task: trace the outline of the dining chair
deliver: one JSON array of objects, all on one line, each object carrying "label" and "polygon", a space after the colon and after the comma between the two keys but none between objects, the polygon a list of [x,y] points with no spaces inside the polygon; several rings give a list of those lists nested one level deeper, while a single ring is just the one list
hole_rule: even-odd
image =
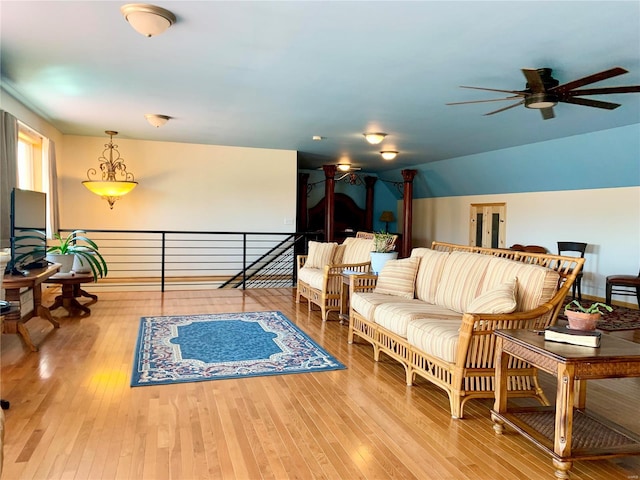
[{"label": "dining chair", "polygon": [[606,277],[606,304],[611,305],[611,295],[636,296],[639,308],[640,308],[640,270],[638,276],[628,275],[612,275]]},{"label": "dining chair", "polygon": [[[558,249],[558,254],[561,255],[565,254],[567,252],[577,253],[582,258],[584,258],[585,250],[586,252],[587,243],[577,242],[557,241]],[[572,299],[575,300],[577,290],[577,296],[579,301],[582,301],[581,290],[581,281],[583,277],[583,269],[578,274],[572,286]]]}]

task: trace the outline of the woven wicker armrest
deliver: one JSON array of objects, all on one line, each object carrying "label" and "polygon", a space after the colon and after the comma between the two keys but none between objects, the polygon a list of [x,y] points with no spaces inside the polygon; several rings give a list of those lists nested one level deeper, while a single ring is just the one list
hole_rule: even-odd
[{"label": "woven wicker armrest", "polygon": [[377,282],[378,276],[373,274],[355,274],[350,276],[350,295],[356,292],[368,292],[372,291],[375,287]]},{"label": "woven wicker armrest", "polygon": [[348,271],[367,273],[370,271],[370,262],[363,262],[365,263],[351,264],[330,264],[325,267],[325,271],[332,275],[342,275],[346,269]]},{"label": "woven wicker armrest", "polygon": [[298,270],[304,266],[307,260],[308,256],[309,255],[297,255],[297,268]]}]

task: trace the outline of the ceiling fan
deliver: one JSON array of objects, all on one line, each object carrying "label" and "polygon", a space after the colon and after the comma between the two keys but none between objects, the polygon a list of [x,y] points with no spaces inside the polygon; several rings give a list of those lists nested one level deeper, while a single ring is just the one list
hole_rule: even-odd
[{"label": "ceiling fan", "polygon": [[449,103],[445,105],[455,105],[501,101],[520,100],[511,105],[485,114],[490,115],[523,105],[528,108],[540,110],[544,120],[555,118],[553,107],[560,102],[612,110],[620,106],[620,104],[583,98],[581,96],[640,92],[640,85],[632,86],[606,87],[583,89],[577,88],[627,73],[626,69],[619,67],[615,67],[610,69],[594,74],[560,85],[558,80],[552,78],[552,68],[526,69],[521,69],[527,81],[524,90],[506,90],[467,86],[460,86],[465,88],[514,94],[512,96],[495,99]]}]

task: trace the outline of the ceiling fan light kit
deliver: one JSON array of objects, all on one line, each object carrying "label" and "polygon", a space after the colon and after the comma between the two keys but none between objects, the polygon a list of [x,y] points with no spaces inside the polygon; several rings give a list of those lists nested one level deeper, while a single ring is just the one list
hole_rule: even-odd
[{"label": "ceiling fan light kit", "polygon": [[532,109],[539,109],[550,108],[556,106],[558,102],[555,96],[543,93],[536,93],[538,94],[533,94],[525,98],[525,107]]},{"label": "ceiling fan light kit", "polygon": [[505,93],[513,95],[504,98],[448,103],[446,105],[456,105],[497,101],[518,101],[514,104],[483,114],[491,115],[505,111],[523,104],[527,108],[540,110],[543,120],[554,118],[553,107],[562,102],[572,104],[611,110],[618,108],[620,104],[584,98],[582,96],[630,93],[640,93],[640,85],[581,89],[580,87],[601,81],[627,73],[629,72],[621,67],[613,67],[613,68],[562,84],[551,76],[552,72],[551,68],[525,69],[521,70],[527,81],[525,90],[507,90],[467,86],[461,86],[464,88]]}]

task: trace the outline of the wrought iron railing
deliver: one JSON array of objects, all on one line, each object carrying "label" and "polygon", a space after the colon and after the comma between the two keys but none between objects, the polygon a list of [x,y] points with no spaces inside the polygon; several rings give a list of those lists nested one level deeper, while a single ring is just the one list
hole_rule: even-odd
[{"label": "wrought iron railing", "polygon": [[[92,286],[107,289],[119,289],[123,287],[141,290],[169,290],[203,288],[251,288],[290,287],[296,284],[296,271],[295,258],[297,254],[305,253],[309,239],[316,240],[318,234],[298,233],[164,231],[99,230],[85,230],[88,237],[98,244],[100,252],[107,262],[109,274]],[[72,231],[65,229],[61,233]]]}]

